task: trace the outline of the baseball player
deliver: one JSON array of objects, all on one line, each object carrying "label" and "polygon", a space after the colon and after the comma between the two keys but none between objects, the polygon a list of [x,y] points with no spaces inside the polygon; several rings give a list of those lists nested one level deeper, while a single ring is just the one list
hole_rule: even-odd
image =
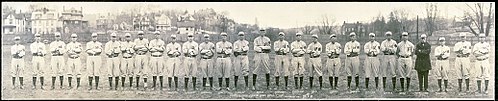
[{"label": "baseball player", "polygon": [[462,91],[461,86],[462,88],[462,82],[465,78],[466,90],[469,91],[469,85],[470,67],[470,61],[469,56],[472,50],[472,48],[471,43],[467,41],[466,37],[466,33],[460,33],[459,35],[461,39],[461,41],[457,42],[453,48],[453,53],[454,51],[457,55],[456,59],[455,60],[455,66],[457,69],[458,79],[459,91]]},{"label": "baseball player", "polygon": [[25,46],[21,45],[20,42],[20,38],[21,37],[18,36],[14,37],[14,39],[15,44],[11,47],[11,54],[13,58],[12,57],[11,71],[13,88],[15,89],[15,80],[17,76],[19,79],[20,85],[20,89],[23,89],[23,80],[25,64],[25,61],[23,57],[25,56]]},{"label": "baseball player", "polygon": [[395,53],[397,52],[397,43],[396,41],[392,39],[392,33],[389,31],[385,33],[385,34],[387,38],[383,41],[382,42],[380,48],[381,46],[381,51],[383,52],[384,56],[383,55],[385,62],[384,61],[382,65],[384,65],[381,67],[383,67],[380,74],[381,75],[383,76],[382,80],[383,84],[383,88],[385,91],[386,86],[387,74],[389,71],[387,71],[389,67],[390,71],[390,74],[393,76],[391,78],[393,86],[393,91],[396,87],[396,71],[395,73],[396,66],[395,68],[396,62],[396,57]]},{"label": "baseball player", "polygon": [[[159,30],[158,32],[157,30],[156,32],[154,32],[155,39],[153,39],[149,42],[148,47],[150,48],[149,51],[151,52],[151,56],[149,64],[152,75],[153,82],[152,86],[155,91],[156,89],[156,82],[158,75],[160,80],[161,85],[160,85],[162,90],[162,81],[164,68],[164,64],[163,53],[165,50],[165,44],[163,40],[161,39]],[[144,90],[147,89],[147,79],[148,78],[144,77]]]},{"label": "baseball player", "polygon": [[481,33],[480,35],[479,33],[479,41],[481,42],[476,43],[473,48],[472,51],[476,57],[475,68],[477,70],[473,70],[477,73],[474,74],[477,74],[477,85],[478,89],[477,92],[479,93],[483,92],[481,90],[481,81],[484,80],[485,82],[485,88],[484,93],[487,93],[489,80],[489,71],[490,73],[489,67],[490,69],[489,60],[489,52],[491,51],[490,47],[491,47],[489,43],[487,42],[485,42],[485,34]]},{"label": "baseball player", "polygon": [[[139,31],[138,34],[138,39],[135,39],[134,42],[135,45],[133,47],[136,53],[135,60],[134,59],[135,63],[134,73],[136,80],[136,88],[139,89],[139,85],[140,77],[141,75],[143,78],[147,78],[148,76],[148,72],[147,72],[149,68],[148,69],[147,61],[149,60],[147,56],[146,55],[149,50],[148,46],[149,40],[146,38],[144,38],[144,33],[143,31]],[[129,80],[133,82],[133,78]]]},{"label": "baseball player", "polygon": [[232,45],[229,41],[228,43],[227,34],[228,33],[223,32],[221,33],[222,41],[216,43],[216,52],[218,53],[218,57],[216,63],[217,72],[222,72],[220,73],[216,73],[214,74],[218,74],[218,81],[220,89],[221,91],[222,86],[222,82],[223,78],[225,78],[226,86],[226,90],[230,90],[229,87],[229,78],[231,75],[232,66],[230,58],[230,56],[232,53]]},{"label": "baseball player", "polygon": [[332,89],[337,89],[337,84],[339,76],[341,64],[341,60],[339,57],[342,48],[341,45],[337,40],[336,34],[332,34],[331,36],[330,34],[330,42],[326,44],[326,48],[325,50],[327,54],[328,57],[327,62],[326,64],[329,75],[329,80],[331,88]]},{"label": "baseball player", "polygon": [[365,44],[364,49],[365,54],[366,52],[367,57],[364,63],[365,67],[364,69],[365,71],[365,82],[366,90],[367,88],[368,90],[370,77],[375,77],[374,81],[375,81],[376,88],[378,88],[378,80],[379,66],[380,62],[378,57],[377,56],[380,52],[380,42],[379,44],[376,40],[375,42],[375,34],[373,33],[369,33],[370,39],[370,41]]},{"label": "baseball player", "polygon": [[102,62],[101,55],[103,49],[102,47],[102,43],[98,42],[97,39],[97,33],[92,33],[91,38],[92,36],[92,40],[86,44],[86,51],[88,55],[86,63],[87,68],[86,69],[88,73],[89,83],[89,90],[92,90],[92,84],[94,77],[95,79],[95,89],[98,89],[98,85],[99,81]]},{"label": "baseball player", "polygon": [[284,40],[285,38],[285,33],[283,32],[279,32],[279,40],[274,42],[274,47],[276,55],[275,58],[275,74],[274,74],[277,86],[277,90],[279,86],[279,80],[281,75],[284,76],[285,83],[285,87],[283,88],[287,89],[288,83],[288,76],[290,75],[289,66],[289,60],[287,54],[289,53],[290,49],[289,49],[290,47],[288,42]]},{"label": "baseball player", "polygon": [[188,33],[187,38],[187,42],[183,43],[182,49],[185,57],[183,64],[184,74],[185,86],[185,90],[188,90],[188,82],[190,77],[192,77],[193,90],[194,89],[195,91],[196,85],[196,76],[193,74],[197,74],[197,68],[198,68],[197,64],[197,60],[196,56],[198,55],[198,43],[194,41],[193,33]]},{"label": "baseball player", "polygon": [[248,83],[249,65],[248,67],[249,62],[248,58],[247,53],[249,49],[249,43],[246,39],[245,41],[245,33],[243,32],[239,32],[238,35],[239,40],[238,40],[233,43],[233,47],[234,55],[235,57],[233,67],[234,65],[234,81],[235,89],[237,89],[237,87],[238,77],[242,75],[244,78],[247,89],[248,87]]},{"label": "baseball player", "polygon": [[63,85],[63,80],[64,80],[62,72],[65,69],[63,68],[65,64],[63,55],[65,51],[65,44],[61,39],[61,33],[57,32],[55,32],[55,41],[51,43],[50,44],[50,52],[52,53],[51,62],[52,80],[52,89],[56,88],[55,87],[55,82],[56,76],[59,76],[60,80],[60,89],[62,89]]},{"label": "baseball player", "polygon": [[[203,86],[205,90],[207,78],[208,80],[209,78],[210,85],[212,85],[214,72],[213,66],[213,62],[214,62],[212,58],[213,58],[215,50],[215,43],[214,45],[211,41],[210,43],[210,36],[207,34],[206,34],[202,37],[204,37],[204,42],[200,43],[199,48],[201,57],[199,65],[200,67],[200,77],[204,78],[203,79]],[[247,79],[246,81],[246,88],[247,86]],[[211,91],[212,90],[212,86],[210,86]]]},{"label": "baseball player", "polygon": [[79,88],[80,83],[81,71],[81,65],[82,67],[81,58],[80,60],[81,55],[80,54],[83,50],[81,43],[75,41],[77,40],[77,34],[72,34],[71,37],[71,42],[69,42],[66,46],[67,50],[68,58],[67,66],[69,66],[67,70],[68,76],[69,88],[71,89],[72,87],[71,82],[72,84],[72,79],[73,75],[75,78],[76,76],[77,84],[76,88]]},{"label": "baseball player", "polygon": [[131,89],[132,84],[133,74],[133,69],[135,68],[133,62],[133,57],[135,53],[135,51],[133,48],[133,46],[135,46],[134,42],[131,41],[131,35],[130,33],[126,33],[125,36],[125,41],[121,42],[121,51],[122,55],[121,68],[121,73],[122,87],[125,88],[125,80],[126,76],[128,76],[130,81],[129,80],[129,85]]},{"label": "baseball player", "polygon": [[410,79],[412,70],[413,70],[413,65],[412,56],[415,49],[415,46],[409,41],[408,40],[408,34],[407,32],[403,32],[402,35],[402,41],[398,43],[398,54],[397,54],[399,58],[398,59],[398,71],[400,79],[401,86],[401,90],[403,93],[405,88],[404,87],[405,79],[406,77],[407,84],[406,89],[409,90]]},{"label": "baseball player", "polygon": [[46,45],[41,41],[41,35],[39,34],[35,34],[35,42],[30,45],[31,52],[33,55],[32,61],[33,67],[33,89],[36,89],[36,86],[37,76],[38,78],[39,76],[41,85],[40,88],[43,89],[45,69],[45,59],[44,57],[47,53],[46,49]]},{"label": "baseball player", "polygon": [[322,80],[323,82],[322,75],[322,65],[320,55],[322,51],[322,46],[318,41],[318,35],[314,34],[316,35],[312,35],[313,39],[313,42],[310,43],[307,49],[310,57],[309,62],[311,64],[309,64],[311,68],[310,69],[310,80],[309,78],[310,85],[310,89],[314,88],[313,87],[313,85],[314,73],[315,71],[318,76],[319,81],[320,89],[322,88]]},{"label": "baseball player", "polygon": [[448,77],[449,61],[448,59],[450,55],[450,49],[449,47],[445,45],[445,39],[444,37],[440,37],[439,39],[439,43],[440,45],[435,48],[434,57],[435,55],[437,59],[436,62],[435,73],[437,77],[438,84],[440,89],[439,92],[442,92],[443,90],[441,86],[441,82],[442,78],[444,80],[444,84],[445,86],[444,91],[447,92]]},{"label": "baseball player", "polygon": [[352,76],[356,76],[355,77],[356,88],[354,89],[358,88],[359,84],[359,57],[358,57],[361,47],[360,49],[360,44],[357,40],[356,42],[356,34],[353,32],[351,32],[349,36],[350,36],[351,41],[347,42],[345,45],[344,52],[347,56],[345,63],[346,71],[347,75],[348,89],[351,89],[350,84],[351,86],[351,82]]},{"label": "baseball player", "polygon": [[301,40],[302,38],[302,33],[298,32],[297,34],[296,32],[296,39],[295,41],[291,43],[291,49],[293,57],[291,61],[292,61],[291,65],[294,66],[294,72],[293,70],[295,85],[295,89],[298,89],[298,77],[299,79],[299,90],[300,88],[301,90],[304,77],[303,77],[305,69],[304,70],[305,61],[304,57],[303,57],[306,52],[307,47],[305,42]]},{"label": "baseball player", "polygon": [[113,76],[115,79],[115,85],[114,90],[117,90],[117,86],[119,81],[120,71],[119,66],[120,60],[118,57],[121,52],[120,47],[120,43],[121,42],[117,41],[117,35],[116,33],[112,33],[110,35],[111,37],[111,41],[107,42],[105,45],[105,52],[108,57],[106,65],[107,69],[108,78],[110,87],[109,89],[112,90],[113,88],[112,84]]},{"label": "baseball player", "polygon": [[267,89],[269,89],[270,74],[269,65],[268,63],[269,59],[268,53],[270,52],[271,48],[271,42],[269,38],[265,36],[266,32],[263,28],[259,33],[261,35],[254,39],[254,49],[256,52],[255,57],[254,55],[255,67],[253,71],[252,70],[253,78],[253,90],[256,90],[256,83],[257,75],[259,68],[263,66],[263,68],[265,71],[266,82],[267,84]]},{"label": "baseball player", "polygon": [[175,89],[176,91],[178,87],[178,76],[180,76],[180,75],[178,71],[180,70],[181,62],[179,57],[181,54],[181,44],[177,42],[175,33],[170,36],[171,38],[171,42],[166,45],[166,51],[169,57],[167,61],[168,61],[166,74],[168,77],[169,88],[171,88],[171,85],[172,77],[174,77]]}]

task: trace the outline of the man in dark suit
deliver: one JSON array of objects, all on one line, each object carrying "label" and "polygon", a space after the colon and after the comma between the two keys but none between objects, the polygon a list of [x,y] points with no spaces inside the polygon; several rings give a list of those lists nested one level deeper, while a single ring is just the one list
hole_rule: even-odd
[{"label": "man in dark suit", "polygon": [[426,37],[427,37],[424,33],[423,35],[422,33],[421,38],[422,41],[417,44],[415,53],[417,57],[415,63],[415,70],[417,71],[419,82],[419,90],[427,92],[428,80],[428,74],[430,69],[431,71],[431,62],[430,58],[431,46],[427,41]]}]

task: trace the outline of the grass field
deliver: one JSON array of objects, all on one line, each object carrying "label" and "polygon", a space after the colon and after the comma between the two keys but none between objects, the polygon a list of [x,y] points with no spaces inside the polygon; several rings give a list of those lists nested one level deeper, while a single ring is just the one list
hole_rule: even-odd
[{"label": "grass field", "polygon": [[[26,88],[21,90],[17,89],[13,90],[12,85],[11,78],[9,74],[10,64],[11,59],[10,52],[11,45],[2,45],[2,99],[336,99],[367,98],[379,99],[388,98],[481,98],[492,99],[494,96],[494,76],[495,54],[492,50],[490,61],[492,67],[490,67],[490,77],[489,94],[472,93],[477,89],[474,73],[471,78],[470,87],[472,92],[464,93],[457,93],[458,85],[456,75],[454,66],[450,66],[449,75],[449,88],[447,93],[434,92],[439,89],[433,71],[429,72],[429,93],[418,92],[418,78],[414,69],[410,88],[411,92],[404,93],[392,92],[385,92],[381,90],[374,90],[375,86],[373,79],[370,80],[370,91],[361,90],[358,92],[353,92],[346,90],[347,86],[346,78],[344,77],[345,73],[340,77],[338,90],[327,90],[330,88],[327,75],[324,78],[324,90],[311,90],[307,89],[301,90],[263,90],[266,86],[265,80],[263,75],[259,75],[257,86],[260,90],[256,91],[246,91],[242,90],[236,91],[175,91],[135,91],[137,90],[111,91],[107,90],[109,85],[106,77],[101,77],[99,86],[101,90],[96,90],[88,91],[88,80],[84,74],[82,77],[82,89],[74,90],[61,89],[49,90],[32,90],[32,79],[29,75],[31,72],[31,54],[26,55],[28,61],[25,70],[27,76],[24,80],[24,87]],[[50,88],[51,84],[50,78],[46,77],[45,82],[45,89]],[[364,82],[363,73],[360,73],[360,88],[364,88]],[[365,55],[360,55],[360,70],[362,70],[363,62]],[[308,78],[306,77],[302,87],[309,88]],[[289,87],[294,89],[294,83],[293,78],[289,80]],[[239,88],[245,88],[241,77],[238,84]],[[318,79],[315,79],[314,88],[319,88]],[[389,78],[388,81],[387,90],[391,91],[391,83]],[[180,77],[179,88],[183,88],[183,79]],[[450,63],[453,64],[455,54],[451,54]],[[272,74],[275,71],[273,67],[273,61],[271,61],[270,66]],[[341,53],[342,65],[344,65],[345,56]],[[250,60],[250,70],[253,69],[254,62]],[[274,78],[271,78],[271,85],[275,88]],[[64,86],[67,87],[67,77],[65,75]],[[198,80],[197,88],[201,86],[201,79]],[[86,56],[82,56],[82,63],[85,63]],[[323,67],[327,58],[322,58]],[[274,59],[274,54],[270,54],[270,60]],[[233,88],[233,76],[230,83]],[[214,85],[217,87],[217,79],[215,79]],[[475,59],[472,57],[471,68]],[[283,85],[283,79],[281,79],[279,84]],[[56,87],[60,86],[57,79]],[[401,87],[398,80],[397,88]],[[249,54],[251,60],[254,54]],[[308,66],[305,73],[310,71]],[[49,63],[49,56],[45,62]],[[77,83],[73,79],[73,86]],[[164,86],[167,87],[167,81],[165,81]],[[323,74],[329,74],[325,70]],[[354,86],[354,79],[351,84]],[[104,58],[103,63],[106,62]]]}]

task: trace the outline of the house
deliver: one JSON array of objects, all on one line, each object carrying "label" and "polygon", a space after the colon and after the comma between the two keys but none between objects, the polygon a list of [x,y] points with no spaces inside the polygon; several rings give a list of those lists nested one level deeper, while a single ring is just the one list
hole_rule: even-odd
[{"label": "house", "polygon": [[42,7],[44,8],[39,8],[34,11],[31,15],[32,27],[32,33],[35,34],[52,34],[55,32],[60,32],[62,27],[62,21],[59,19],[59,15],[54,9],[50,9],[46,7]]},{"label": "house", "polygon": [[158,17],[156,17],[156,30],[161,31],[171,31],[171,19],[167,16],[164,14],[163,14]]},{"label": "house", "polygon": [[2,28],[3,32],[1,33],[8,34],[23,34],[25,31],[25,18],[23,14],[18,14],[15,12],[10,12],[2,16]]},{"label": "house", "polygon": [[349,33],[354,32],[355,32],[357,36],[366,36],[367,32],[366,34],[366,26],[363,24],[358,22],[354,23],[347,23],[344,21],[343,25],[341,27],[341,33],[344,35],[349,35]]},{"label": "house", "polygon": [[103,14],[99,14],[96,22],[97,28],[99,30],[107,30],[112,29],[113,26],[112,26],[114,22],[113,17],[109,12],[107,15]]},{"label": "house", "polygon": [[64,5],[63,7],[63,12],[60,14],[63,15],[59,18],[61,19],[63,23],[63,27],[64,33],[69,33],[82,32],[82,31],[87,29],[88,27],[88,21],[84,20],[83,17],[82,11],[82,7],[81,6],[80,10],[75,9],[74,7],[70,9],[66,9]]},{"label": "house", "polygon": [[133,29],[136,30],[148,30],[152,28],[155,28],[152,23],[153,22],[153,18],[148,16],[147,14],[141,15],[142,14],[137,14],[133,19]]}]

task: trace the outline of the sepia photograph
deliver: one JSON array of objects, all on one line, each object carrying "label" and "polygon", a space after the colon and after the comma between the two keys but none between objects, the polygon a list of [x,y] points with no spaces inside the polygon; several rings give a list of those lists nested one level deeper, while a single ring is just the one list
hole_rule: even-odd
[{"label": "sepia photograph", "polygon": [[281,99],[320,100],[495,100],[495,2],[2,2],[1,57],[1,100],[169,100],[176,99],[199,100],[251,100],[255,99],[270,100]]}]

